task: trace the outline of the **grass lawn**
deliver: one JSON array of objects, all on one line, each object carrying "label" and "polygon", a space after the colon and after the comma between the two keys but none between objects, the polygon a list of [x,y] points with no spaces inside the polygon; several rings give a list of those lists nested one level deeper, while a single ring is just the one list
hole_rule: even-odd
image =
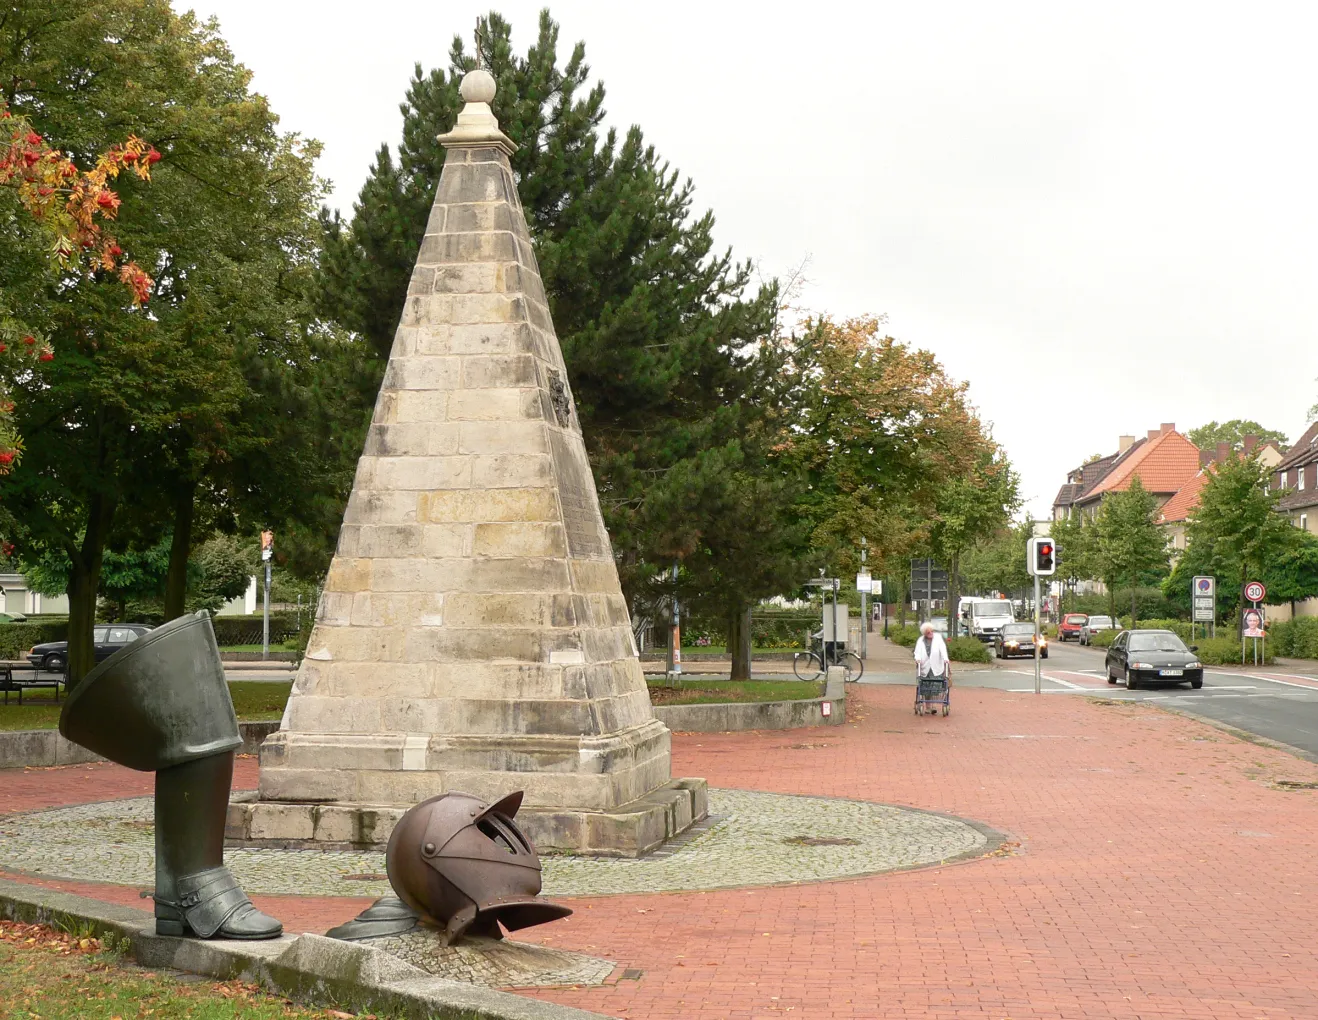
[{"label": "grass lawn", "polygon": [[272,1020],[288,1018],[303,1020],[346,1020],[360,1015],[339,1011],[297,1007],[282,998],[264,993],[251,984],[144,970],[105,950],[98,940],[73,936],[44,927],[0,921],[0,1000],[7,1020],[135,1020],[139,1018],[190,1018],[194,1020]]},{"label": "grass lawn", "polygon": [[782,701],[814,698],[823,696],[823,682],[777,681],[684,680],[677,689],[668,687],[664,678],[647,679],[651,699],[654,704],[671,705],[710,703]]},{"label": "grass lawn", "polygon": [[[244,721],[280,720],[292,683],[245,681],[236,681],[228,685],[239,720]],[[57,728],[63,701],[55,703],[53,690],[44,688],[25,692],[23,705],[18,705],[16,693],[11,692],[9,706],[0,704],[0,731]]]}]

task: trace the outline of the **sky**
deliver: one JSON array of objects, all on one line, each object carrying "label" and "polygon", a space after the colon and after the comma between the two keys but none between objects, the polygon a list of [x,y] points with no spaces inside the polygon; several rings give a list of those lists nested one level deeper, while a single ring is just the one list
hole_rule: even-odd
[{"label": "sky", "polygon": [[[660,153],[694,182],[697,208],[714,210],[717,240],[769,278],[806,266],[802,305],[835,318],[885,314],[892,336],[935,352],[953,375],[968,382],[972,399],[1021,474],[1027,511],[1044,518],[1067,471],[1093,454],[1115,452],[1119,434],[1141,435],[1167,421],[1185,431],[1210,420],[1253,419],[1296,439],[1318,394],[1318,229],[1318,134],[1313,127],[1318,65],[1311,57],[1318,7],[1298,4],[1142,3],[795,3],[668,0],[662,4],[555,0],[562,55],[582,39],[593,74],[605,83],[609,125],[639,124]],[[175,8],[218,17],[224,36],[289,130],[324,142],[320,172],[334,183],[331,202],[348,214],[378,146],[400,138],[400,103],[414,65],[445,67],[453,34],[467,38],[487,5],[447,0],[376,0],[368,5],[330,0],[175,0]],[[496,9],[511,21],[518,50],[533,39],[540,3],[505,0]]]}]

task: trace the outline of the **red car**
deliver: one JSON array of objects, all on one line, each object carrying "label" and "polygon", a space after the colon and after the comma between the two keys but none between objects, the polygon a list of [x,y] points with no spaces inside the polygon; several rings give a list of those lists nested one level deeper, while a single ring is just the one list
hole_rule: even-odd
[{"label": "red car", "polygon": [[1064,642],[1073,639],[1078,640],[1082,629],[1088,621],[1088,614],[1078,613],[1071,613],[1064,616],[1058,628],[1059,639]]}]

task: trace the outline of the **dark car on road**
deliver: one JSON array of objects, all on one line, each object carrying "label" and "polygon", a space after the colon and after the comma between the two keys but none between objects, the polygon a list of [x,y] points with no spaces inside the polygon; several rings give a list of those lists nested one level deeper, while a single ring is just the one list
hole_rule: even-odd
[{"label": "dark car on road", "polygon": [[[1034,657],[1034,623],[1011,623],[1003,626],[1002,630],[994,639],[995,655],[1001,659],[1017,656]],[[1048,658],[1047,639],[1040,634],[1040,658]]]},{"label": "dark car on road", "polygon": [[1078,640],[1082,629],[1088,621],[1088,615],[1083,613],[1067,613],[1063,618],[1058,628],[1058,637],[1063,642],[1073,639]]},{"label": "dark car on road", "polygon": [[1203,666],[1196,654],[1197,646],[1187,646],[1174,632],[1163,630],[1134,630],[1121,633],[1107,650],[1106,669],[1108,683],[1113,684],[1124,681],[1126,689],[1135,689],[1143,684],[1165,683],[1189,683],[1192,688],[1199,689],[1203,686]]},{"label": "dark car on road", "polygon": [[[109,625],[101,624],[94,626],[93,636],[95,651],[95,661],[99,663],[121,648],[151,631],[151,627],[147,625],[126,623]],[[55,672],[63,672],[68,662],[68,641],[46,642],[33,646],[27,654],[26,659],[39,669]]]}]

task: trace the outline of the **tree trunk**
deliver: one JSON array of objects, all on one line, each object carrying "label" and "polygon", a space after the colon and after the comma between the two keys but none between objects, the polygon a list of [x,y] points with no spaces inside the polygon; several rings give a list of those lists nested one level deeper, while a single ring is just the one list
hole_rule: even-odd
[{"label": "tree trunk", "polygon": [[751,608],[738,605],[732,609],[729,615],[728,634],[728,644],[732,662],[730,680],[751,680]]},{"label": "tree trunk", "polygon": [[93,636],[103,555],[115,511],[115,501],[99,496],[92,500],[81,546],[72,557],[68,592],[69,610],[68,655],[68,684],[70,691],[96,665]]},{"label": "tree trunk", "polygon": [[955,638],[958,633],[957,629],[958,617],[956,610],[959,593],[959,553],[953,553],[950,559],[948,574],[947,615],[949,638]]},{"label": "tree trunk", "polygon": [[190,555],[194,515],[196,482],[190,478],[181,487],[176,497],[174,509],[173,531],[166,582],[164,613],[166,623],[185,614],[188,560]]}]

